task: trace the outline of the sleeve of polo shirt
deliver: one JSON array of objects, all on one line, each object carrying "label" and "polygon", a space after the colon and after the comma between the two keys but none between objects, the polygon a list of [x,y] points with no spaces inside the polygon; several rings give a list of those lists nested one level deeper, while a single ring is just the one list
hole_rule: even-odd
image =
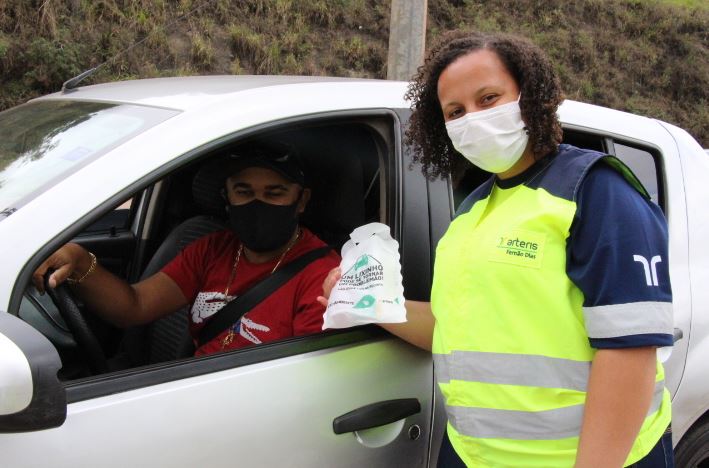
[{"label": "sleeve of polo shirt", "polygon": [[169,263],[163,267],[161,271],[170,277],[178,285],[189,304],[193,303],[204,280],[203,275],[206,270],[210,249],[210,243],[214,235],[207,235],[192,242],[188,245],[174,258]]},{"label": "sleeve of polo shirt", "polygon": [[644,197],[628,183],[620,173],[601,162],[593,167],[580,187],[577,199],[577,211],[567,243],[567,274],[584,294],[583,311],[585,324],[591,346],[595,348],[625,348],[647,346],[673,346],[673,330],[672,297],[668,265],[668,235],[666,219],[659,206]]}]

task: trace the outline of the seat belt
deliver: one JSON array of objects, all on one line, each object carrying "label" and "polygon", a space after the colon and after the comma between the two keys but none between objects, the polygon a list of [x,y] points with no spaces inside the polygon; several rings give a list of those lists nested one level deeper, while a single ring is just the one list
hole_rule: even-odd
[{"label": "seat belt", "polygon": [[199,332],[197,338],[197,344],[198,348],[212,340],[239,320],[242,316],[260,303],[296,275],[300,271],[314,261],[324,256],[332,250],[328,245],[308,252],[291,261],[252,287],[246,292],[230,302],[217,312],[205,325]]}]

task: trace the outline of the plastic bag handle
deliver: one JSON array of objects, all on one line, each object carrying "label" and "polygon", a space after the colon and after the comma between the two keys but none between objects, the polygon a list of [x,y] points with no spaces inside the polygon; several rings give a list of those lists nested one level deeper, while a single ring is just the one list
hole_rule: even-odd
[{"label": "plastic bag handle", "polygon": [[390,235],[390,229],[388,225],[381,223],[369,223],[369,224],[358,227],[350,234],[350,238],[356,243],[359,243],[374,235],[386,233],[388,238]]}]

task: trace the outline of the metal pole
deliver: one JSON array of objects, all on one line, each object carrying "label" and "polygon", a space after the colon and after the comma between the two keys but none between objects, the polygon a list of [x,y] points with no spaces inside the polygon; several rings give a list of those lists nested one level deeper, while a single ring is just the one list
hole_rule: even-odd
[{"label": "metal pole", "polygon": [[427,11],[427,0],[391,0],[391,14],[388,56],[387,79],[409,81],[417,69],[423,62],[425,47],[426,21]]}]

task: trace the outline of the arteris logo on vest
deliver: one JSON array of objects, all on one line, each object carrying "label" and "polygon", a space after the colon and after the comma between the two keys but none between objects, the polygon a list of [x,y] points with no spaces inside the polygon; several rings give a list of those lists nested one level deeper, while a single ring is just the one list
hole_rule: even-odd
[{"label": "arteris logo on vest", "polygon": [[492,261],[514,264],[515,265],[536,268],[540,268],[542,260],[546,235],[542,233],[524,230],[513,230],[500,234],[496,239],[496,243],[491,250],[488,259]]}]

